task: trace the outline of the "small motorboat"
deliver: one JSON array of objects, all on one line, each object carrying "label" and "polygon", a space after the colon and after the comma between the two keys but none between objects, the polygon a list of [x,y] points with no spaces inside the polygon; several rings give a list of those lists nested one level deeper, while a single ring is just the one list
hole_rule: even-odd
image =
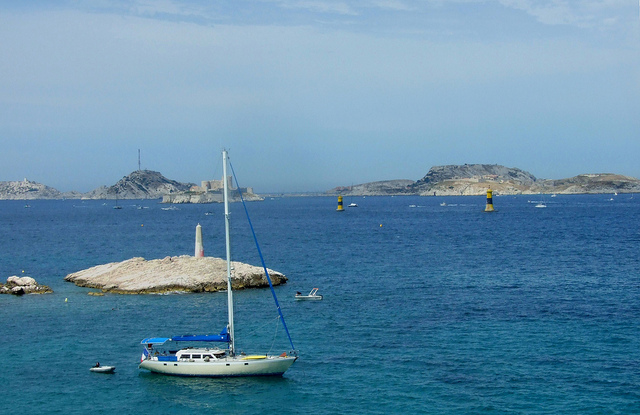
[{"label": "small motorboat", "polygon": [[308,295],[303,295],[302,293],[298,292],[296,293],[295,298],[297,300],[322,300],[323,296],[317,294],[318,288],[313,288]]},{"label": "small motorboat", "polygon": [[103,366],[98,363],[96,365],[90,368],[90,371],[98,373],[114,373],[115,371],[115,366]]},{"label": "small motorboat", "polygon": [[357,207],[359,206],[355,203],[353,202],[349,204],[348,207]]}]

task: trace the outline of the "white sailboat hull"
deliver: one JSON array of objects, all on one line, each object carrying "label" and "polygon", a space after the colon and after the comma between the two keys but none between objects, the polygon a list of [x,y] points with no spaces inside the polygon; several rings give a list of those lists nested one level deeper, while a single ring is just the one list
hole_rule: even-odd
[{"label": "white sailboat hull", "polygon": [[294,356],[257,358],[237,357],[227,357],[206,362],[204,361],[159,361],[154,358],[143,360],[138,367],[154,372],[167,375],[197,377],[224,377],[247,376],[281,376],[293,363],[298,358]]}]

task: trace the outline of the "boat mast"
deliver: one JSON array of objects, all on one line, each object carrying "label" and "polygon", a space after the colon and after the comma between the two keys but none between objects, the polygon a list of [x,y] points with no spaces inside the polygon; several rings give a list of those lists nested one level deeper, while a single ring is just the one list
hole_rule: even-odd
[{"label": "boat mast", "polygon": [[230,356],[235,356],[234,318],[231,272],[231,262],[230,239],[230,218],[228,198],[227,166],[228,162],[228,158],[227,151],[223,149],[223,178],[224,200],[225,228],[226,255],[227,267],[227,281],[228,303],[228,317],[229,349]]}]

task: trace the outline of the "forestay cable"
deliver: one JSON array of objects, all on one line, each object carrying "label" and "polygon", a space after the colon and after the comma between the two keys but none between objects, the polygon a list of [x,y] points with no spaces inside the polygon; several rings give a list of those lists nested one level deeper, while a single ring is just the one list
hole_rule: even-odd
[{"label": "forestay cable", "polygon": [[279,315],[288,338],[291,345],[292,351],[296,350],[293,343],[277,298],[273,285],[264,260],[256,235],[251,221],[245,201],[242,195],[241,189],[236,176],[232,163],[229,160],[229,165],[235,181],[248,222],[255,242],[258,253],[274,299]]}]

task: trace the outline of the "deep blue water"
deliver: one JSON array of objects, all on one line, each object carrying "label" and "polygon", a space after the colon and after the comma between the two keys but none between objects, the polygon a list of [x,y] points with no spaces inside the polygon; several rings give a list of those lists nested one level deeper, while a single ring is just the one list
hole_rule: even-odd
[{"label": "deep blue water", "polygon": [[[112,414],[117,412],[162,414],[219,413],[225,414],[290,413],[630,414],[640,412],[640,197],[596,195],[547,197],[547,209],[536,209],[528,196],[493,198],[497,213],[485,214],[483,197],[381,197],[353,198],[360,206],[336,213],[336,198],[277,198],[247,205],[268,266],[286,274],[290,282],[276,290],[300,358],[282,378],[192,379],[165,377],[137,369],[144,337],[194,333],[217,333],[226,323],[226,293],[136,296],[124,295],[87,296],[88,290],[63,281],[66,274],[100,264],[140,256],[149,259],[194,253],[195,225],[203,225],[205,255],[224,256],[222,205],[183,205],[176,211],[163,211],[157,201],[125,201],[122,211],[98,201],[32,201],[28,210],[18,201],[0,201],[0,278],[26,274],[55,289],[54,295],[0,296],[1,381],[6,394],[0,401],[0,413]],[[235,292],[237,347],[248,352],[287,351],[289,347],[268,289]],[[232,204],[233,259],[260,265],[240,204]],[[296,304],[293,293],[319,287],[324,301]],[[115,375],[93,374],[87,369],[97,361],[118,366]]]}]

